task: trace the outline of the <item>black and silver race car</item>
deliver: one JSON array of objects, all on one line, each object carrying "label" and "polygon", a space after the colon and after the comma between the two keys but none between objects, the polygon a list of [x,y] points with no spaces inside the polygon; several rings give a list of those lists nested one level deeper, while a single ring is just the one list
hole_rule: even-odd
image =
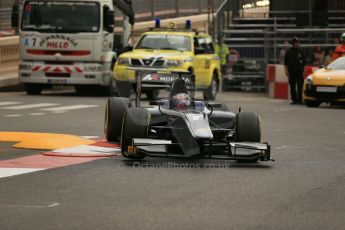
[{"label": "black and silver race car", "polygon": [[[138,76],[137,81],[136,103],[131,102],[129,98],[112,97],[107,100],[104,126],[106,138],[109,142],[120,142],[122,155],[127,158],[134,159],[142,159],[147,156],[154,157],[166,157],[197,158],[238,160],[254,162],[271,160],[270,155],[270,145],[266,143],[261,143],[260,119],[257,113],[245,112],[232,113],[224,104],[194,100],[194,75],[178,73],[163,74],[150,72]],[[140,107],[141,88],[160,86],[170,81],[170,97],[166,99],[150,102],[150,107]]]}]

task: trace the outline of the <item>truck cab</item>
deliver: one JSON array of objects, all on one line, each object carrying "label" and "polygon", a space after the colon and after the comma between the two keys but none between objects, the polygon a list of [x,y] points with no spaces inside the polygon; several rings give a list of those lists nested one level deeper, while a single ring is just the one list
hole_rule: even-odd
[{"label": "truck cab", "polygon": [[115,94],[115,89],[112,68],[116,58],[116,54],[113,50],[113,39],[114,17],[113,2],[110,0],[85,0],[81,1],[73,0],[59,0],[55,1],[39,0],[25,0],[21,8],[19,32],[20,38],[20,50],[21,62],[19,66],[19,80],[24,86],[28,94],[40,94],[44,88],[54,85],[69,85],[74,86],[77,91],[83,92],[89,90],[99,89],[108,94]]}]

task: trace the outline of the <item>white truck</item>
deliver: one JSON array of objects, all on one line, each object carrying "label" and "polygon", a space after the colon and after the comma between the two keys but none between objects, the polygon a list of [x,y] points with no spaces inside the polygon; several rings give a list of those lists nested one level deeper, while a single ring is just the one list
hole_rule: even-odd
[{"label": "white truck", "polygon": [[108,95],[115,94],[116,87],[113,75],[113,68],[116,58],[116,54],[113,50],[114,40],[114,8],[115,0],[72,0],[25,0],[21,6],[19,33],[20,37],[20,50],[21,62],[19,66],[19,80],[24,86],[27,93],[35,95],[40,94],[44,88],[49,88],[55,85],[70,85],[74,86],[77,92],[86,93],[84,92],[99,90]]}]

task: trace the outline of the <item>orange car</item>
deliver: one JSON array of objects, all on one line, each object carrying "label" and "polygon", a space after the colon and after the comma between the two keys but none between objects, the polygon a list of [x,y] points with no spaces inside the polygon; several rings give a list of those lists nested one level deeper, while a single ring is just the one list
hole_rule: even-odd
[{"label": "orange car", "polygon": [[317,71],[307,77],[304,82],[303,93],[303,97],[305,104],[309,107],[318,107],[321,103],[326,102],[333,104],[341,102],[345,102],[345,57],[341,57],[333,61],[328,66]]}]

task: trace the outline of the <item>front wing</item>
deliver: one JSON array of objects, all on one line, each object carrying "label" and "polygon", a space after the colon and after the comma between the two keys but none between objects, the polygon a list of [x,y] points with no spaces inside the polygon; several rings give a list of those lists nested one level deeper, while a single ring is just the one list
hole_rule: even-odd
[{"label": "front wing", "polygon": [[148,156],[153,157],[164,157],[187,158],[209,159],[232,160],[251,160],[258,159],[262,161],[267,161],[274,160],[270,158],[271,146],[266,143],[240,142],[218,143],[214,143],[210,142],[209,144],[205,146],[205,150],[201,153],[194,155],[189,155],[172,153],[168,152],[169,146],[179,145],[169,140],[165,140],[142,138],[134,138],[132,141],[132,145],[133,153],[141,152]]}]

